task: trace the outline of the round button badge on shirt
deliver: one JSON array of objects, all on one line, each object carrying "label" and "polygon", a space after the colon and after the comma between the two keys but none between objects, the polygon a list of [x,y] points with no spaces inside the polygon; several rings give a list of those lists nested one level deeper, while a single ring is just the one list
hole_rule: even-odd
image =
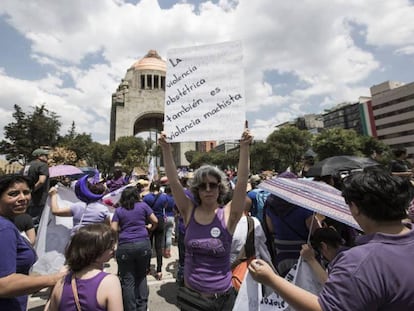
[{"label": "round button badge on shirt", "polygon": [[213,238],[216,238],[220,236],[221,232],[219,228],[217,227],[213,227],[210,232],[210,233]]}]

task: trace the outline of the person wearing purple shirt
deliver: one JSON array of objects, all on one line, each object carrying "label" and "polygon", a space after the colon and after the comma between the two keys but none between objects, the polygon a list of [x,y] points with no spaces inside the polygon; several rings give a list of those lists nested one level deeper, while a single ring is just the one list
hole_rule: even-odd
[{"label": "person wearing purple shirt", "polygon": [[[75,193],[80,201],[69,206],[58,206],[58,195],[59,187],[51,187],[49,191],[51,211],[53,215],[63,217],[73,217],[73,226],[71,234],[72,234],[81,227],[87,224],[96,223],[106,223],[109,225],[110,216],[111,214],[107,206],[103,204],[100,200],[105,191],[104,185],[100,183],[94,184],[86,182],[84,191],[89,191],[95,196],[92,196],[87,200],[84,193],[83,194]],[[84,182],[80,180],[76,184]]]},{"label": "person wearing purple shirt", "polygon": [[117,169],[114,170],[114,174],[112,178],[106,182],[106,185],[108,189],[108,192],[112,192],[122,187],[127,184],[127,183],[123,175],[122,170],[117,168]]},{"label": "person wearing purple shirt", "polygon": [[[249,146],[253,139],[249,130],[245,128],[240,141],[240,146],[238,170],[238,180],[235,186],[231,202],[223,207],[222,202],[228,191],[228,185],[226,175],[219,168],[209,165],[204,165],[196,170],[189,186],[194,197],[194,201],[186,195],[185,190],[180,181],[173,158],[171,146],[167,141],[167,136],[165,132],[161,133],[159,140],[164,160],[165,169],[175,201],[186,226],[185,241],[184,287],[180,287],[177,297],[177,302],[183,310],[229,310],[233,308],[236,294],[231,282],[230,254],[232,237],[238,222],[244,211],[246,191],[249,171]],[[193,304],[197,302],[197,307],[190,308]]]},{"label": "person wearing purple shirt", "polygon": [[153,181],[150,185],[150,192],[143,196],[143,201],[149,205],[153,211],[158,220],[158,224],[155,230],[151,232],[150,240],[155,249],[156,255],[156,263],[157,261],[155,277],[157,280],[161,280],[162,276],[163,254],[163,250],[165,242],[165,209],[169,202],[168,195],[160,191],[160,183],[157,181]]},{"label": "person wearing purple shirt", "polygon": [[164,257],[166,258],[170,258],[171,256],[172,234],[174,226],[175,213],[174,210],[175,206],[175,202],[171,192],[171,189],[169,185],[166,185],[164,190],[167,196],[167,202],[168,202],[165,207],[165,242]]},{"label": "person wearing purple shirt", "polygon": [[249,269],[254,279],[271,287],[292,307],[297,310],[336,310],[369,311],[380,310],[395,311],[414,310],[414,272],[410,259],[414,257],[414,229],[405,225],[403,221],[407,216],[408,205],[413,196],[413,189],[408,180],[395,176],[380,168],[368,168],[361,172],[357,172],[344,179],[343,190],[342,194],[350,209],[352,215],[365,234],[357,238],[355,247],[338,254],[331,264],[331,269],[327,281],[318,297],[292,284],[275,274],[267,264],[260,260],[255,260],[250,264]]},{"label": "person wearing purple shirt", "polygon": [[103,271],[105,263],[113,257],[117,242],[117,233],[106,224],[98,223],[85,225],[75,232],[67,246],[65,252],[66,263],[69,271],[66,276],[57,283],[52,292],[48,303],[44,310],[53,311],[81,310],[84,311],[123,311],[123,306],[120,281],[117,276]]},{"label": "person wearing purple shirt", "polygon": [[0,261],[0,310],[26,311],[27,307],[28,294],[36,292],[43,288],[52,286],[65,274],[64,272],[51,275],[29,275],[29,272],[37,257],[34,250],[30,244],[20,233],[13,221],[16,216],[25,213],[29,204],[31,197],[31,181],[26,177],[19,175],[5,175],[0,177],[0,248],[1,252]]},{"label": "person wearing purple shirt", "polygon": [[141,198],[139,189],[135,187],[127,187],[122,193],[120,200],[120,206],[116,209],[110,226],[119,233],[118,246],[116,253],[116,258],[118,266],[118,274],[121,281],[124,309],[126,311],[136,311],[147,311],[149,291],[147,283],[147,270],[151,257],[151,247],[148,230],[152,231],[156,228],[158,221],[152,210]]}]

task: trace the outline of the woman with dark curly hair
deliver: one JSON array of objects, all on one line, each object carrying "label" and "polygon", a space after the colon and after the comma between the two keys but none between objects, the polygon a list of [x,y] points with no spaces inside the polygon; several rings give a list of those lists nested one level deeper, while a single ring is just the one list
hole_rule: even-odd
[{"label": "woman with dark curly hair", "polygon": [[77,230],[71,239],[66,249],[65,255],[69,273],[54,287],[49,304],[49,311],[66,310],[81,310],[85,311],[100,310],[114,311],[123,310],[122,296],[120,283],[118,277],[109,273],[103,272],[104,263],[108,261],[113,257],[117,241],[117,233],[105,224],[88,224]]},{"label": "woman with dark curly hair", "polygon": [[2,253],[0,257],[0,310],[8,310],[25,311],[27,308],[28,294],[36,292],[43,288],[53,286],[65,273],[58,273],[50,275],[29,275],[29,272],[37,257],[35,252],[28,240],[23,237],[13,222],[14,218],[25,213],[30,202],[33,184],[28,178],[20,175],[5,175],[0,177],[0,249]]}]

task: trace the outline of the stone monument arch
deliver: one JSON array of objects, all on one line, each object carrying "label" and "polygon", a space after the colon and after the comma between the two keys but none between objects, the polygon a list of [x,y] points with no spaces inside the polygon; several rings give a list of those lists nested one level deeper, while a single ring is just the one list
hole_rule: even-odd
[{"label": "stone monument arch", "polygon": [[[110,123],[110,144],[123,136],[134,136],[140,132],[149,131],[155,131],[159,133],[163,128],[166,69],[166,63],[158,54],[155,50],[150,50],[143,58],[135,62],[127,71],[125,76],[122,80],[115,93],[112,94],[111,114]],[[186,151],[196,149],[195,143],[180,143],[174,145],[174,159],[179,166],[188,165],[184,155]]]},{"label": "stone monument arch", "polygon": [[128,69],[126,74],[116,91],[112,96],[110,134],[110,143],[116,141],[119,137],[135,135],[140,132],[153,129],[162,130],[162,122],[164,118],[164,104],[165,86],[166,64],[161,58],[155,50],[150,50],[145,57],[137,61]]}]

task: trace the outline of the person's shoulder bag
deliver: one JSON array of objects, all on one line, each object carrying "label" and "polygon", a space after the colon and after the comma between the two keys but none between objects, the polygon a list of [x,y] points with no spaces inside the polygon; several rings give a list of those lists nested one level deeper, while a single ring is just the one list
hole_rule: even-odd
[{"label": "person's shoulder bag", "polygon": [[247,216],[247,222],[248,226],[246,242],[235,261],[233,262],[232,267],[232,284],[234,288],[238,291],[240,288],[246,273],[251,260],[255,259],[255,253],[256,255],[255,246],[255,238],[254,221],[251,216]]}]

